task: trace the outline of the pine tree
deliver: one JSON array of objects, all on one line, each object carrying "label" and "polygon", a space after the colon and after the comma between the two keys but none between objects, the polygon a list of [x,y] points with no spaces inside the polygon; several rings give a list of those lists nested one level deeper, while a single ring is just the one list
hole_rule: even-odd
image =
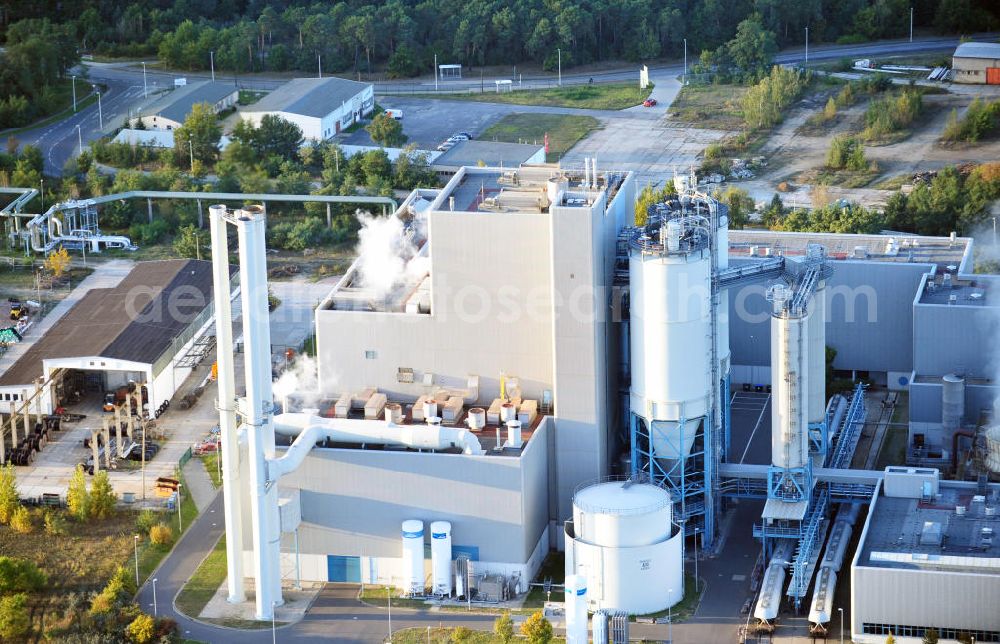
[{"label": "pine tree", "polygon": [[91,487],[89,498],[89,516],[99,518],[105,518],[109,516],[113,513],[117,498],[111,485],[107,472],[102,469],[94,476]]},{"label": "pine tree", "polygon": [[77,467],[72,476],[69,485],[66,498],[68,511],[73,517],[79,521],[86,521],[90,515],[90,496],[87,489],[87,485],[85,475],[82,467]]}]

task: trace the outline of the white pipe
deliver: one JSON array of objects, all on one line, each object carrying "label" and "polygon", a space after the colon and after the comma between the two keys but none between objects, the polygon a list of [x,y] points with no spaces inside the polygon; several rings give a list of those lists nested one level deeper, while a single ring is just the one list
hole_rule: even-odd
[{"label": "white pipe", "polygon": [[252,531],[254,550],[254,575],[256,580],[255,609],[257,620],[272,619],[274,607],[283,603],[280,582],[280,533],[277,488],[267,483],[265,460],[274,457],[274,431],[271,423],[272,391],[272,373],[264,234],[265,218],[261,208],[239,211],[236,220],[239,240],[243,333],[245,344],[245,367],[246,397],[244,405],[244,423],[247,427],[250,470],[249,475],[252,515]]},{"label": "white pipe", "polygon": [[232,311],[230,297],[230,268],[227,238],[226,207],[222,205],[209,206],[213,268],[213,280],[217,353],[218,406],[220,417],[225,528],[227,536],[227,572],[228,602],[239,603],[245,601],[243,558],[242,488],[238,484],[239,450],[239,441],[235,411],[235,372],[232,325]]},{"label": "white pipe", "polygon": [[298,468],[306,456],[318,441],[325,440],[336,442],[360,444],[374,444],[419,449],[442,450],[452,448],[461,449],[465,454],[480,455],[484,453],[478,438],[468,430],[428,424],[410,425],[399,425],[386,421],[371,421],[358,419],[324,418],[304,413],[285,413],[274,416],[274,432],[286,435],[298,436],[281,458],[269,459],[267,463],[269,478],[272,482]]}]

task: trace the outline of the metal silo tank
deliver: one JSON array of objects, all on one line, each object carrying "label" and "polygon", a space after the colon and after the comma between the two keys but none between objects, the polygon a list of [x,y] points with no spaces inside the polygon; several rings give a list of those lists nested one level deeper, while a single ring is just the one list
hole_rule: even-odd
[{"label": "metal silo tank", "polygon": [[582,575],[571,574],[566,576],[564,584],[565,598],[566,634],[566,644],[587,644],[588,638],[587,587],[587,579]]},{"label": "metal silo tank", "polygon": [[435,521],[430,524],[431,538],[432,582],[433,595],[450,596],[453,590],[452,581],[452,550],[451,523],[446,521]]},{"label": "metal silo tank", "polygon": [[420,594],[424,593],[424,531],[423,522],[419,520],[404,520],[402,526],[403,591],[407,593]]},{"label": "metal silo tank", "polygon": [[808,319],[801,317],[785,317],[774,315],[771,321],[772,405],[772,465],[784,468],[797,468],[805,466],[808,457],[807,418],[807,405],[806,394],[809,380],[805,358],[808,347]]},{"label": "metal silo tank", "polygon": [[648,251],[633,247],[630,256],[630,276],[631,406],[632,412],[650,422],[657,421],[661,445],[653,446],[661,457],[677,456],[677,452],[688,454],[697,426],[693,421],[685,430],[682,442],[677,420],[695,421],[708,413],[710,403],[711,359],[710,339],[711,331],[710,308],[711,258],[707,248],[689,252]]}]

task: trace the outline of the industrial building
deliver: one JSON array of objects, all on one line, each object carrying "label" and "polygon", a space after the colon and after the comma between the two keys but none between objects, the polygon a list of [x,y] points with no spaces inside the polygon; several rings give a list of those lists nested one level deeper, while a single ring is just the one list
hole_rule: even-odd
[{"label": "industrial building", "polygon": [[1000,485],[939,480],[938,470],[927,468],[889,467],[872,500],[851,567],[851,640],[860,644],[882,644],[890,633],[899,643],[921,643],[928,629],[935,628],[941,641],[955,641],[964,634],[967,642],[1000,642],[1000,540],[996,535],[1000,529]]},{"label": "industrial building", "polygon": [[431,164],[431,169],[438,173],[440,178],[446,181],[463,167],[482,166],[504,168],[516,168],[522,165],[540,164],[545,162],[545,150],[543,146],[536,145],[479,140],[458,141],[453,147],[435,158]]},{"label": "industrial building", "polygon": [[218,114],[224,110],[236,106],[240,89],[231,83],[212,81],[202,81],[180,86],[170,91],[141,111],[140,115],[129,122],[133,128],[140,122],[146,128],[153,130],[172,130],[182,125],[195,104],[204,103],[209,105],[214,113]]},{"label": "industrial building", "polygon": [[264,115],[271,114],[299,125],[305,139],[319,141],[329,139],[371,113],[374,108],[374,94],[373,85],[335,77],[321,78],[303,78],[291,80],[265,96],[257,102],[240,111],[241,117],[258,127]]},{"label": "industrial building", "polygon": [[953,56],[954,81],[960,83],[1000,85],[1000,43],[974,42],[964,42],[958,46]]},{"label": "industrial building", "polygon": [[[783,603],[809,611],[820,634],[833,612],[832,598],[860,508],[877,491],[883,474],[848,469],[866,417],[865,386],[827,398],[826,348],[838,351],[832,366],[838,375],[911,392],[911,458],[948,461],[945,447],[957,436],[971,446],[983,443],[974,428],[996,393],[983,358],[952,343],[988,346],[994,277],[973,274],[971,238],[728,231],[728,209],[679,178],[680,195],[650,208],[645,226],[632,227],[635,181],[629,173],[600,172],[592,158],[580,169],[543,165],[460,168],[442,190],[415,189],[391,217],[363,219],[358,258],[315,311],[318,388],[273,391],[265,315],[250,316],[265,278],[262,212],[212,207],[217,281],[229,269],[224,230],[234,226],[240,234],[244,318],[248,399],[222,406],[223,453],[239,459],[236,415],[264,429],[251,435],[245,467],[228,464],[226,524],[230,537],[230,600],[241,601],[245,568],[257,581],[257,615],[267,618],[281,597],[281,578],[392,584],[405,594],[501,599],[524,590],[550,547],[566,550],[567,578],[583,607],[604,614],[657,612],[683,598],[685,543],[713,546],[727,497],[764,500],[760,522],[745,528],[762,541],[763,588],[753,615],[771,629]],[[772,400],[768,446],[746,461],[753,434],[734,435],[730,395],[743,387],[769,392]],[[219,328],[221,399],[236,400],[224,387],[233,369]],[[255,417],[273,399],[282,413]]]},{"label": "industrial building", "polygon": [[212,321],[212,275],[210,262],[193,260],[162,260],[138,263],[116,287],[90,290],[49,330],[0,376],[0,404],[5,411],[14,410],[25,397],[35,393],[36,383],[42,383],[42,413],[48,414],[77,393],[101,396],[130,382],[145,383],[151,410],[170,399],[195,365],[191,358],[207,353],[212,347],[197,344]]}]

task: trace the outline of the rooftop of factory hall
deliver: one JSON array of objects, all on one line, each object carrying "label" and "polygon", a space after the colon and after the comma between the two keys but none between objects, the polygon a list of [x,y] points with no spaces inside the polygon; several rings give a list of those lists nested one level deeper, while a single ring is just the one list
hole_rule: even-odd
[{"label": "rooftop of factory hall", "polygon": [[878,234],[861,234],[784,232],[765,230],[746,229],[729,231],[730,257],[760,257],[780,255],[787,256],[805,255],[807,244],[819,244],[825,248],[829,259],[845,261],[870,261],[894,263],[910,263],[933,264],[942,269],[952,265],[958,273],[972,272],[972,239],[964,237],[943,237],[921,236],[888,231]]},{"label": "rooftop of factory hall", "polygon": [[922,304],[991,307],[1000,305],[995,294],[1000,287],[995,276],[983,275],[961,276],[946,268],[944,271],[938,272],[933,275],[928,275],[923,285],[918,302]]},{"label": "rooftop of factory hall", "polygon": [[530,214],[546,213],[553,202],[560,206],[590,207],[602,191],[608,191],[608,204],[612,200],[625,177],[625,173],[599,169],[596,182],[587,169],[548,164],[523,164],[515,168],[485,167],[463,167],[452,177],[433,202],[431,210],[473,213],[491,213]]},{"label": "rooftop of factory hall", "polygon": [[968,484],[942,481],[936,495],[925,494],[919,498],[891,497],[881,493],[873,505],[857,561],[858,566],[903,569],[943,570],[1000,575],[1000,486]]}]

